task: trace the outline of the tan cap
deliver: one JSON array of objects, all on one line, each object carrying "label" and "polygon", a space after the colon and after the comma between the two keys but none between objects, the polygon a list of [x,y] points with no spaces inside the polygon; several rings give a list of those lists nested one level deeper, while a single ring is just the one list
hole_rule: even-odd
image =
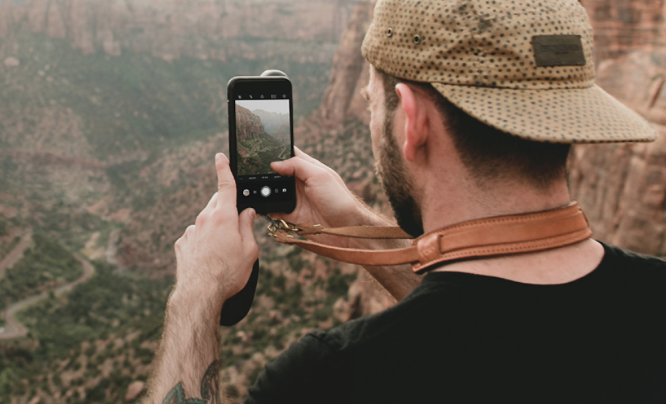
[{"label": "tan cap", "polygon": [[362,49],[364,57],[379,70],[403,79],[430,83],[451,102],[475,118],[501,130],[530,140],[567,143],[654,141],[657,134],[644,119],[606,93],[594,84],[593,41],[592,29],[585,9],[575,0],[378,0],[372,24],[367,32]]}]

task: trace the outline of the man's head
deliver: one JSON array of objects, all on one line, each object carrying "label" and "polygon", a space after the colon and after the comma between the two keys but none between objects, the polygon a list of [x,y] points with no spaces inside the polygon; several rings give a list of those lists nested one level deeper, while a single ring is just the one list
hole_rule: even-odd
[{"label": "man's head", "polygon": [[395,87],[402,83],[419,92],[418,96],[427,98],[435,105],[446,131],[442,136],[450,136],[456,151],[477,188],[486,189],[505,181],[518,181],[538,189],[547,190],[556,182],[566,182],[566,163],[571,144],[564,144],[529,141],[506,133],[480,122],[451,103],[434,89],[430,84],[404,80],[374,69],[373,74],[382,85],[383,95],[383,116],[376,151],[376,171],[381,180],[398,222],[403,229],[414,236],[422,235],[423,229],[420,207],[420,195],[415,188],[416,182],[406,168],[401,149],[395,137],[395,114],[400,105],[400,99]]},{"label": "man's head", "polygon": [[[395,123],[395,110],[405,112],[400,89],[426,102],[416,103],[421,107],[430,103],[437,111],[442,124],[441,130],[451,141],[472,182],[480,189],[506,179],[523,182],[537,189],[545,190],[555,181],[564,181],[566,158],[571,143],[655,140],[655,133],[645,121],[594,85],[594,67],[592,57],[592,31],[585,11],[576,0],[556,0],[545,2],[498,0],[490,2],[483,0],[378,0],[373,21],[363,44],[363,56],[373,65],[374,87],[371,79],[370,89],[383,97],[381,101],[374,100],[372,131],[379,171],[385,188],[403,228],[413,233],[418,233],[423,194],[415,174],[406,168],[409,137],[402,136],[405,122]],[[395,138],[396,126],[401,135]]]}]

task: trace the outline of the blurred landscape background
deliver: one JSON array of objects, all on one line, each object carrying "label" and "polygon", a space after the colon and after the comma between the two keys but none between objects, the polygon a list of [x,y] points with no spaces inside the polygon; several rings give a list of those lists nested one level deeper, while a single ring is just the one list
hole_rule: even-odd
[{"label": "blurred landscape background", "polygon": [[[0,313],[0,403],[138,403],[161,332],[164,310],[175,269],[173,245],[215,191],[214,153],[227,151],[226,83],[232,76],[258,74],[270,68],[286,71],[294,84],[295,145],[337,170],[353,191],[379,212],[391,214],[373,171],[366,104],[358,92],[368,81],[367,67],[359,48],[372,15],[372,2],[351,0],[0,0]],[[356,266],[330,261],[269,240],[260,219],[255,232],[261,247],[261,273],[256,300],[250,315],[237,326],[222,329],[223,366],[219,374],[226,402],[240,402],[264,365],[310,329],[332,327],[347,320],[384,309],[394,302]],[[575,146],[570,163],[570,189],[589,217],[596,238],[643,253],[665,256],[666,145],[663,134],[655,143]],[[666,121],[666,96],[663,89],[666,72],[665,1],[581,0],[595,28],[597,84],[649,120],[662,135]]]}]

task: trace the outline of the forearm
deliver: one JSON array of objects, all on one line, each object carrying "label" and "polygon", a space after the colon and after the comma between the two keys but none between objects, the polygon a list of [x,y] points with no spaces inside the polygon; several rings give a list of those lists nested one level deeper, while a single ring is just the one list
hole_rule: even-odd
[{"label": "forearm", "polygon": [[[204,404],[219,403],[218,389],[219,349],[219,311],[204,306],[199,303],[185,301],[175,292],[170,296],[163,335],[148,385],[149,391],[143,404],[179,403],[194,402]],[[198,397],[201,401],[187,400]]]},{"label": "forearm", "polygon": [[[404,265],[382,266],[363,266],[373,278],[375,278],[398,302],[405,297],[420,284],[422,280],[422,276],[414,274],[409,263]],[[372,250],[380,250],[404,248],[411,246],[410,240],[380,239],[349,239],[349,248]],[[368,210],[368,214],[364,216],[362,223],[359,225],[376,226],[390,226],[395,225],[386,219]]]},{"label": "forearm", "polygon": [[252,267],[258,256],[258,249],[253,232],[255,213],[251,208],[238,215],[236,207],[236,189],[228,158],[218,153],[215,160],[218,179],[218,190],[198,216],[194,225],[188,227],[182,237],[177,240],[174,246],[177,261],[176,270],[176,286],[169,298],[163,335],[148,385],[148,394],[143,404],[171,404],[176,403],[199,404],[216,404],[220,402],[218,388],[219,324],[222,307],[225,301],[243,289],[252,271]]}]

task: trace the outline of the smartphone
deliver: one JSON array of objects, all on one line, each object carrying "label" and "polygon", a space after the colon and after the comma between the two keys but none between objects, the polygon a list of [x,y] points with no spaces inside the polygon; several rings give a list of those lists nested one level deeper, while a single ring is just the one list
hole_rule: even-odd
[{"label": "smartphone", "polygon": [[253,208],[259,213],[288,213],[294,211],[296,204],[295,178],[291,176],[281,176],[270,168],[270,162],[285,160],[294,156],[293,137],[293,110],[291,82],[285,74],[277,71],[269,71],[267,76],[244,76],[232,78],[228,83],[227,94],[229,113],[229,149],[231,169],[235,179],[237,188],[237,206],[239,212],[249,207]]}]

